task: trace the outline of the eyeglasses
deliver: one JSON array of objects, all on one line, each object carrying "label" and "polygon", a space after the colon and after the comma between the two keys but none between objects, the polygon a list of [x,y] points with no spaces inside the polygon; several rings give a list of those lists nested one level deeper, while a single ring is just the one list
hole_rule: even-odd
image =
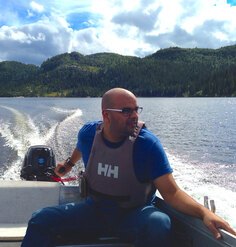
[{"label": "eyeglasses", "polygon": [[104,110],[118,112],[123,114],[124,116],[128,116],[132,115],[132,114],[134,111],[139,114],[142,112],[143,108],[144,107],[135,107],[134,109],[127,107],[120,109],[108,108]]}]

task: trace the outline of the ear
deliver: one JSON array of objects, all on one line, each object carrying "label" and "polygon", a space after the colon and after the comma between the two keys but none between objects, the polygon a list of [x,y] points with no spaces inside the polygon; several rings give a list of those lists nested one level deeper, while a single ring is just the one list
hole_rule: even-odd
[{"label": "ear", "polygon": [[110,115],[108,111],[104,110],[102,111],[103,121],[105,123],[110,123],[111,122],[110,117]]},{"label": "ear", "polygon": [[108,112],[106,110],[102,110],[102,112],[103,120],[107,119],[109,116]]}]

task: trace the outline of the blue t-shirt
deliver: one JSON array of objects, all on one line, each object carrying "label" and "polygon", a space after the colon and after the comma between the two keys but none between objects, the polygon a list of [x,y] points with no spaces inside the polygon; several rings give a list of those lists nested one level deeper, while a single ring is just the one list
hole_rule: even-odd
[{"label": "blue t-shirt", "polygon": [[[137,177],[140,182],[147,182],[155,179],[165,174],[172,173],[172,169],[169,162],[165,152],[158,138],[151,132],[146,128],[142,128],[134,144],[133,155],[133,160],[135,173]],[[93,122],[89,122],[82,127],[79,132],[78,136],[78,140],[76,148],[82,153],[82,157],[86,168],[92,146],[96,130],[97,125],[101,123],[101,121],[95,121]],[[112,147],[112,143],[106,142],[106,144]]]}]

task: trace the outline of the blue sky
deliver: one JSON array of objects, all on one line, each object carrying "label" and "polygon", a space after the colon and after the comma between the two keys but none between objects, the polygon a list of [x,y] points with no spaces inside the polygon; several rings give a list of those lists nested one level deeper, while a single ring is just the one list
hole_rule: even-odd
[{"label": "blue sky", "polygon": [[227,3],[231,5],[232,6],[236,6],[236,0],[227,0]]},{"label": "blue sky", "polygon": [[176,46],[186,48],[218,48],[224,46],[236,44],[236,0],[174,0],[170,1],[164,0],[65,0],[37,0],[33,1],[25,0],[0,0],[0,61],[11,60],[39,65],[48,58],[62,53],[76,51],[86,55],[101,52],[112,52],[124,55],[143,57],[153,53],[160,49]]}]

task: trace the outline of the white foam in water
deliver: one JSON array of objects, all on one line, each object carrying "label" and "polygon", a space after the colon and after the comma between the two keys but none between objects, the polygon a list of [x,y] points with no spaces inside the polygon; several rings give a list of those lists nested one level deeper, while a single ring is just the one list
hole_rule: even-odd
[{"label": "white foam in water", "polygon": [[40,133],[39,127],[35,123],[29,116],[9,107],[4,107],[9,110],[14,114],[15,120],[15,124],[3,123],[0,124],[0,132],[1,136],[5,139],[6,144],[4,144],[17,152],[18,159],[12,162],[12,164],[8,164],[8,169],[3,173],[2,179],[9,179],[16,180],[20,179],[20,169],[26,152],[29,147],[33,145],[42,145],[46,144],[49,139],[53,137],[57,124],[55,124],[50,128],[43,133]]},{"label": "white foam in water", "polygon": [[[16,151],[18,156],[17,160],[13,161],[12,164],[8,164],[8,169],[4,173],[0,179],[20,180],[20,171],[25,154],[30,146],[35,145],[45,145],[57,143],[59,144],[55,148],[61,149],[63,153],[64,145],[70,145],[66,142],[71,142],[71,138],[67,138],[65,137],[67,133],[71,134],[73,132],[73,128],[75,128],[74,132],[76,132],[76,135],[80,124],[78,124],[78,118],[82,115],[82,111],[79,109],[70,110],[66,110],[58,108],[54,108],[54,110],[66,116],[62,121],[58,123],[54,123],[50,128],[46,129],[40,130],[39,126],[29,116],[14,109],[9,107],[4,107],[13,113],[15,118],[15,124],[3,123],[2,121],[0,124],[0,132],[1,136],[5,139],[6,144],[5,145]],[[59,156],[67,157],[69,155],[64,153]],[[70,126],[70,130],[68,132],[68,126]],[[74,148],[75,143],[73,143]]]},{"label": "white foam in water", "polygon": [[70,110],[72,109],[65,109],[57,107],[51,107],[52,110],[56,112],[65,114],[65,113],[69,114],[73,114],[75,111],[75,109]]},{"label": "white foam in water", "polygon": [[67,114],[69,119],[70,118],[78,117],[82,116],[82,111],[79,109],[71,109],[73,110],[69,109],[71,110],[56,107],[52,107],[51,109],[56,112],[58,113]]},{"label": "white foam in water", "polygon": [[78,117],[82,116],[82,111],[79,109],[75,110],[69,112],[72,113],[68,116],[67,117],[63,122],[65,123],[74,119]]},{"label": "white foam in water", "polygon": [[228,221],[231,226],[236,229],[236,192],[227,189],[215,184],[209,183],[205,183],[206,179],[204,179],[205,175],[204,171],[195,165],[190,163],[186,163],[182,161],[178,158],[168,155],[170,161],[174,170],[173,176],[174,176],[179,186],[195,199],[197,201],[202,204],[204,204],[204,196],[208,196],[209,200],[214,200],[216,207],[216,214]]},{"label": "white foam in water", "polygon": [[[54,153],[55,151],[57,157],[64,157],[64,158],[71,154],[71,152],[74,148],[77,140],[78,129],[79,130],[82,124],[80,117],[82,116],[82,112],[80,109],[70,110],[66,110],[58,108],[52,108],[58,112],[63,113],[67,113],[67,115],[58,125],[55,131],[54,136],[56,143],[54,143]],[[69,125],[69,130],[68,128]]]}]

